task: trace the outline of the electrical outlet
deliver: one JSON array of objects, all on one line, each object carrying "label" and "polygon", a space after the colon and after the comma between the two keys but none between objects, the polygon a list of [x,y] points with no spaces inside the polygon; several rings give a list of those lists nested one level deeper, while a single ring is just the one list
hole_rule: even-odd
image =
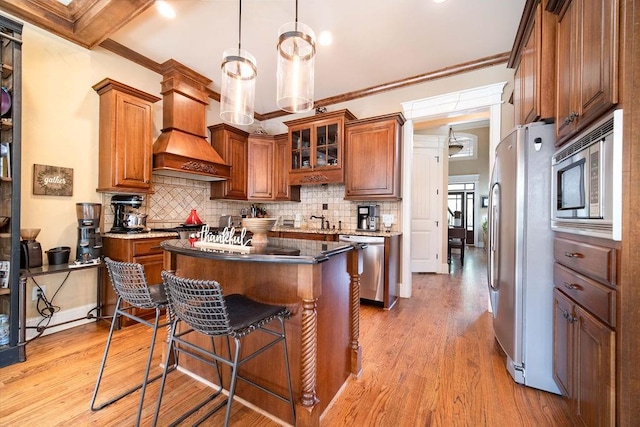
[{"label": "electrical outlet", "polygon": [[40,289],[36,286],[35,285],[32,289],[32,301],[37,301],[39,296],[41,293],[45,293],[46,295],[46,285],[40,285]]},{"label": "electrical outlet", "polygon": [[382,220],[383,224],[391,224],[395,222],[395,219],[393,214],[383,214],[382,216]]}]

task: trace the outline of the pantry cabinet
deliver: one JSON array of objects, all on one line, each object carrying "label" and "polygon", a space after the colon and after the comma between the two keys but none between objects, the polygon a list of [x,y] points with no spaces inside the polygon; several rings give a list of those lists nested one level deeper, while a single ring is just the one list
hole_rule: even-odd
[{"label": "pantry cabinet", "polygon": [[616,300],[617,292],[616,281],[617,273],[616,248],[602,240],[588,240],[560,235],[554,238],[554,255],[556,262],[554,266],[554,333],[553,376],[563,395],[568,397],[575,414],[583,425],[615,425],[616,381],[615,375],[616,357]]},{"label": "pantry cabinet", "polygon": [[557,17],[543,7],[548,4],[548,0],[527,1],[508,63],[508,68],[515,68],[514,88],[513,97],[516,124],[525,124],[539,120],[550,119],[554,117],[555,68],[555,37]]},{"label": "pantry cabinet", "polygon": [[98,185],[98,192],[128,192],[145,193],[151,191],[151,180],[153,161],[153,105],[159,98],[113,80],[106,78],[92,87],[100,96],[99,143]]},{"label": "pantry cabinet", "polygon": [[356,117],[347,109],[333,112],[321,113],[312,116],[285,122],[288,127],[288,158],[287,167],[289,171],[289,180],[291,185],[298,185],[344,183],[344,127],[346,122]]},{"label": "pantry cabinet", "polygon": [[618,102],[619,78],[618,74],[619,18],[619,0],[567,0],[558,2],[554,7],[559,13],[557,28],[557,45],[556,56],[557,72],[556,99],[556,144],[561,145],[578,132],[582,130]]},{"label": "pantry cabinet", "polygon": [[21,294],[26,291],[20,280],[20,234],[21,158],[22,68],[22,25],[0,15],[0,59],[2,95],[2,112],[0,120],[0,217],[0,312],[3,318],[0,322],[0,368],[26,360],[25,345],[19,345],[20,337],[20,326],[25,314]]},{"label": "pantry cabinet", "polygon": [[223,181],[211,182],[211,199],[221,199],[244,200],[248,200],[248,185],[247,181],[248,161],[248,133],[223,123],[207,127],[211,135],[211,142],[213,147],[227,164],[231,166],[230,179]]},{"label": "pantry cabinet", "polygon": [[348,122],[345,127],[346,142],[345,147],[346,167],[345,190],[345,200],[397,200],[401,198],[401,129],[405,119],[400,112],[388,115],[352,121]]},{"label": "pantry cabinet", "polygon": [[[103,239],[103,255],[117,261],[140,263],[144,268],[147,280],[150,285],[162,283],[161,272],[163,268],[164,252],[160,244],[164,240],[173,238],[170,237],[116,238],[105,236]],[[117,301],[117,296],[114,291],[106,269],[102,269],[104,287],[102,297],[103,304],[102,311],[102,315],[112,315],[115,310],[115,305]],[[155,310],[135,308],[131,313],[142,318],[151,319],[155,314]],[[120,326],[125,327],[137,322],[123,317],[120,321]]]}]

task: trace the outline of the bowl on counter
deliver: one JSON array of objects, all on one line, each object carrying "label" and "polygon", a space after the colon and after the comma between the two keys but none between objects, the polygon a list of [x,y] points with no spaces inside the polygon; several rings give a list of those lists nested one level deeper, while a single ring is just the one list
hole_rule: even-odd
[{"label": "bowl on counter", "polygon": [[266,247],[268,241],[267,234],[268,231],[272,230],[279,218],[242,218],[242,226],[253,233],[251,240],[252,247]]}]

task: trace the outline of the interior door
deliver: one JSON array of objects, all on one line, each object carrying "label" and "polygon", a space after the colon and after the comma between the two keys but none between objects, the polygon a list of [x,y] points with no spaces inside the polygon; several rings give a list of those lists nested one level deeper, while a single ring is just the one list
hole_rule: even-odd
[{"label": "interior door", "polygon": [[415,141],[413,155],[412,181],[411,228],[411,272],[439,272],[439,264],[441,264],[442,230],[443,225],[442,217],[442,182],[443,168],[441,159],[442,150],[437,147],[430,147]]}]

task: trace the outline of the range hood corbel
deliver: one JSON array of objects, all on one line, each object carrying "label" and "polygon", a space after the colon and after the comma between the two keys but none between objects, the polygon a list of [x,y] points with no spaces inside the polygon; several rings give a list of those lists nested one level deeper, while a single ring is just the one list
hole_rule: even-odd
[{"label": "range hood corbel", "polygon": [[174,60],[169,60],[162,65],[163,69],[162,93],[163,97],[163,128],[153,147],[153,173],[157,175],[171,176],[206,181],[217,181],[230,179],[230,168],[207,140],[205,118],[209,100],[206,88],[212,81],[188,68]]}]

